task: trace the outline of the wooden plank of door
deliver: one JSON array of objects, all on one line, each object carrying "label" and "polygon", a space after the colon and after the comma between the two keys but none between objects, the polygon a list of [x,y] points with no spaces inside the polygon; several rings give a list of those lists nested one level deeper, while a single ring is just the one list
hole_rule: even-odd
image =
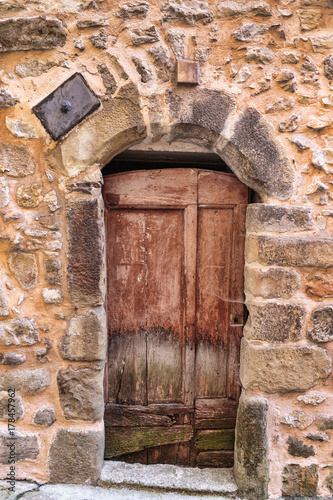
[{"label": "wooden plank of door", "polygon": [[105,202],[107,207],[122,206],[184,206],[197,202],[197,170],[191,169],[167,169],[165,170],[145,170],[115,174],[105,177],[105,184],[103,189]]},{"label": "wooden plank of door", "polygon": [[232,262],[230,286],[230,299],[228,348],[227,396],[238,400],[241,388],[239,376],[240,360],[240,346],[243,330],[245,310],[244,299],[244,256],[246,207],[245,203],[234,206],[233,238],[232,247]]},{"label": "wooden plank of door", "polygon": [[229,418],[236,418],[237,414],[238,403],[234,400],[229,398],[223,398],[201,399],[197,398],[195,402],[195,414],[197,419],[203,419],[208,418],[212,419]]},{"label": "wooden plank of door", "polygon": [[145,306],[146,302],[145,271],[146,261],[145,236],[145,211],[111,210],[107,214],[107,232],[108,252],[107,256],[108,270],[108,322],[109,326],[108,373],[109,396],[108,400],[117,403],[138,403],[143,404],[147,402],[146,385],[146,334],[145,330],[146,318]]},{"label": "wooden plank of door", "polygon": [[232,225],[232,210],[227,208],[198,208],[198,248],[197,271],[197,312],[196,333],[197,337],[196,356],[196,397],[214,398],[227,396],[226,382],[227,378],[227,359],[229,303],[229,286],[231,259]]},{"label": "wooden plank of door", "polygon": [[197,204],[193,205],[188,205],[185,210],[185,226],[184,230],[185,252],[185,263],[184,267],[185,281],[185,328],[184,337],[185,341],[183,351],[183,384],[184,404],[190,406],[194,406],[195,390],[195,332],[196,310],[196,287],[197,243]]},{"label": "wooden plank of door", "polygon": [[212,206],[246,204],[248,203],[248,188],[243,184],[232,174],[200,170],[198,178],[198,202],[199,206],[206,205]]},{"label": "wooden plank of door", "polygon": [[147,450],[148,454],[148,464],[171,464],[183,466],[188,466],[190,462],[191,448],[191,442],[181,442],[170,445],[166,445],[155,447],[150,448]]},{"label": "wooden plank of door", "polygon": [[154,210],[147,212],[147,366],[147,381],[148,403],[183,402],[182,365],[182,355],[184,331],[184,210]]},{"label": "wooden plank of door", "polygon": [[226,450],[234,450],[234,445],[235,433],[234,429],[222,429],[218,430],[198,430],[195,440],[196,446],[198,450],[203,451]]},{"label": "wooden plank of door", "polygon": [[233,467],[234,463],[234,451],[222,450],[224,451],[208,451],[200,452],[197,457],[197,466],[201,467],[205,467],[222,468],[220,467],[228,468]]},{"label": "wooden plank of door", "polygon": [[189,425],[178,425],[180,426],[164,427],[151,427],[129,428],[119,427],[121,428],[112,427],[106,428],[105,436],[106,446],[105,458],[110,458],[142,450],[149,447],[158,446],[180,442],[187,442],[191,440],[193,436],[193,428]]},{"label": "wooden plank of door", "polygon": [[187,416],[193,416],[194,411],[193,407],[187,407],[183,405],[175,404],[156,404],[146,406],[136,405],[126,405],[107,403],[105,411],[105,426],[124,427],[128,426],[132,427],[162,425],[167,426],[176,425],[184,422]]}]

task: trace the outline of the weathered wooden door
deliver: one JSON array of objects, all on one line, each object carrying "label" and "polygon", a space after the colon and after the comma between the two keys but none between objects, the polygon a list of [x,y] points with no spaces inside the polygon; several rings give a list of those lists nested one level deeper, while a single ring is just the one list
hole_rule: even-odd
[{"label": "weathered wooden door", "polygon": [[239,348],[244,315],[243,296],[243,257],[245,212],[248,201],[248,189],[231,174],[192,169],[166,169],[129,172],[105,176],[104,195],[106,209],[107,303],[109,338],[105,420],[106,432],[106,458],[146,463],[169,463],[218,467],[232,465],[232,456],[235,420],[239,393]]}]

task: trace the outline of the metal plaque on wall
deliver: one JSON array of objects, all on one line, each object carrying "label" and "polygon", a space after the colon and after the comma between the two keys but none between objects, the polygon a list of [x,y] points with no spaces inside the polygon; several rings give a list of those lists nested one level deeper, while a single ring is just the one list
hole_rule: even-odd
[{"label": "metal plaque on wall", "polygon": [[85,118],[99,108],[101,102],[96,95],[90,88],[83,76],[79,73],[75,73],[61,85],[32,109],[35,114],[40,120],[47,131],[51,135],[52,139],[57,140],[65,135]]}]

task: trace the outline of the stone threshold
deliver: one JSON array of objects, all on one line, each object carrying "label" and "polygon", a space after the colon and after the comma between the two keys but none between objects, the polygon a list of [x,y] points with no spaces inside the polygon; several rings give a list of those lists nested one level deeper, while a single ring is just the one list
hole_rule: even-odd
[{"label": "stone threshold", "polygon": [[129,464],[124,462],[110,461],[106,461],[103,467],[98,485],[104,487],[112,487],[116,486],[129,487],[136,489],[144,489],[164,491],[175,491],[179,492],[221,495],[234,497],[237,492],[237,487],[234,480],[232,469],[226,468],[207,468],[203,469],[186,467],[164,464],[144,465],[140,464]]},{"label": "stone threshold", "polygon": [[[172,491],[166,492],[143,489],[126,488],[121,486],[107,487],[100,487],[83,485],[67,484],[49,484],[39,485],[35,483],[27,481],[17,481],[14,493],[8,491],[8,484],[4,480],[0,482],[0,500],[19,500],[23,499],[28,500],[217,500],[215,499],[224,500],[247,500],[247,497],[239,498],[231,494],[221,496],[221,494],[204,494],[197,492],[178,492]],[[328,498],[316,497],[292,497],[296,500],[328,500]],[[291,496],[287,498],[281,498],[278,500],[291,500]]]},{"label": "stone threshold", "polygon": [[[16,489],[15,493],[8,492],[4,486],[4,482],[0,481],[0,500],[19,500],[23,499],[28,500],[218,500],[230,500],[230,497],[211,495],[204,495],[196,493],[190,494],[175,492],[165,492],[157,491],[137,490],[130,488],[115,487],[104,489],[106,488],[81,485],[53,484],[46,484],[42,486],[34,483],[28,483],[21,481],[16,483]],[[238,497],[233,500],[241,500]]]}]

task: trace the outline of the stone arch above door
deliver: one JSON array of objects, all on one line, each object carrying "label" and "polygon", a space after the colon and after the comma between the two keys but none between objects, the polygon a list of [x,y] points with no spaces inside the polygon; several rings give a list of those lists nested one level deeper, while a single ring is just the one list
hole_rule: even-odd
[{"label": "stone arch above door", "polygon": [[260,113],[254,108],[249,107],[239,112],[236,108],[236,102],[233,96],[223,91],[206,88],[177,87],[169,90],[164,94],[143,98],[134,84],[130,83],[121,88],[115,97],[104,102],[102,108],[75,129],[48,154],[48,161],[56,171],[72,178],[90,166],[97,163],[103,166],[117,154],[134,144],[147,139],[154,142],[164,136],[170,142],[176,141],[193,142],[217,153],[228,165],[240,180],[259,194],[264,202],[270,198],[281,200],[288,200],[293,193],[295,176],[293,167],[283,153],[281,146],[274,137],[270,126]]}]

